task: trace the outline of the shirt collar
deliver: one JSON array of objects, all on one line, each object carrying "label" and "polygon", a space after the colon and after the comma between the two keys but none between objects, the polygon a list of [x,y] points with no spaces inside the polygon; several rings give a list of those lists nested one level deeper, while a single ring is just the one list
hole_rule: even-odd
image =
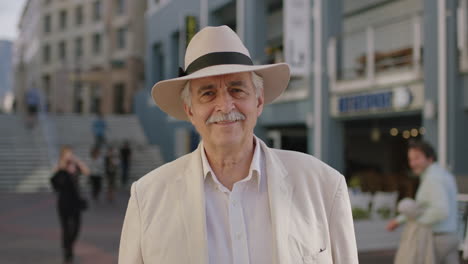
[{"label": "shirt collar", "polygon": [[435,166],[436,168],[436,162],[434,162],[428,166],[421,174],[421,179],[427,178],[426,177],[426,175],[431,173],[431,172],[434,168]]},{"label": "shirt collar", "polygon": [[[254,135],[254,141],[255,145],[254,152],[249,170],[249,175],[241,181],[240,182],[250,181],[255,175],[257,179],[258,190],[260,190],[260,184],[262,177],[261,178],[262,173],[261,166],[261,153],[260,144],[258,138]],[[205,152],[203,142],[202,140],[201,145],[201,153],[203,172],[204,180],[206,180],[208,174],[210,174],[215,182],[216,183],[221,185],[213,171],[210,165]]]}]

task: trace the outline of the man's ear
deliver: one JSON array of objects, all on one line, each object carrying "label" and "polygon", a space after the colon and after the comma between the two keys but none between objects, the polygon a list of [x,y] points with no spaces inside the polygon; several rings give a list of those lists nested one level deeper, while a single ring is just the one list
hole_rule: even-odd
[{"label": "man's ear", "polygon": [[192,122],[192,118],[193,114],[192,112],[192,108],[188,106],[188,105],[184,103],[184,110],[190,121]]},{"label": "man's ear", "polygon": [[263,88],[261,92],[261,93],[257,98],[257,117],[260,116],[263,110],[264,104],[264,97]]}]

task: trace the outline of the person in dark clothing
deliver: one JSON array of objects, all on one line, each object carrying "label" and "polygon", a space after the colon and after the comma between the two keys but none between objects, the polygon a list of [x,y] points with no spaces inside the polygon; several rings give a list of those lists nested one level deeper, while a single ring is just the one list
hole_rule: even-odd
[{"label": "person in dark clothing", "polygon": [[115,183],[118,167],[118,157],[116,156],[114,147],[110,146],[109,146],[107,150],[107,151],[104,162],[105,166],[106,177],[108,185],[108,191],[107,195],[108,199],[109,202],[113,202],[114,198],[115,187]]},{"label": "person in dark clothing", "polygon": [[120,153],[121,171],[121,180],[122,186],[126,186],[128,182],[128,175],[130,167],[131,155],[131,149],[128,141],[125,141],[120,149]]},{"label": "person in dark clothing", "polygon": [[64,259],[65,263],[72,263],[73,257],[73,246],[78,236],[81,224],[81,212],[86,206],[86,201],[80,196],[79,185],[79,175],[82,174],[87,175],[89,171],[87,167],[84,163],[74,156],[70,147],[64,146],[62,148],[59,163],[51,180],[52,187],[58,196],[57,205],[58,214],[61,226],[62,236],[62,243]]},{"label": "person in dark clothing", "polygon": [[99,201],[99,197],[101,192],[102,186],[102,180],[104,172],[103,169],[104,161],[100,153],[100,149],[96,147],[93,147],[90,154],[91,154],[90,167],[90,176],[89,181],[90,179],[92,197],[95,202]]}]

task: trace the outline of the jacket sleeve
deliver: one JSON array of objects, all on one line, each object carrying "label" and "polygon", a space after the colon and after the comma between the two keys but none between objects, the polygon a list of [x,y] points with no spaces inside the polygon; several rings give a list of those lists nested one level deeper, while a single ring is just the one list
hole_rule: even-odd
[{"label": "jacket sleeve", "polygon": [[350,202],[346,184],[344,177],[341,176],[337,189],[335,193],[330,216],[329,221],[330,239],[333,262],[335,264],[351,264],[358,263],[358,259],[356,242]]},{"label": "jacket sleeve", "polygon": [[119,252],[118,264],[143,264],[142,250],[141,245],[141,224],[140,209],[138,201],[138,196],[136,190],[136,184],[138,183],[133,183],[131,189],[131,194],[128,205],[123,225],[121,236]]},{"label": "jacket sleeve", "polygon": [[426,207],[421,216],[418,217],[417,222],[426,225],[432,225],[441,221],[447,218],[449,214],[449,211],[447,205],[449,204],[447,196],[443,189],[443,183],[437,182],[436,180],[428,178],[420,187],[421,197],[421,203],[426,206]]}]

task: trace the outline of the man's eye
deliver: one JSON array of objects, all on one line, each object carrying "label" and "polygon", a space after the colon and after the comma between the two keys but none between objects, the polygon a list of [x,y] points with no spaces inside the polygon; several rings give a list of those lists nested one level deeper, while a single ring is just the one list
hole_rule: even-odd
[{"label": "man's eye", "polygon": [[243,91],[242,89],[234,88],[230,90],[233,92],[236,93],[244,92]]},{"label": "man's eye", "polygon": [[203,93],[202,92],[202,96],[210,96],[214,95],[214,92],[210,91],[208,91]]}]

